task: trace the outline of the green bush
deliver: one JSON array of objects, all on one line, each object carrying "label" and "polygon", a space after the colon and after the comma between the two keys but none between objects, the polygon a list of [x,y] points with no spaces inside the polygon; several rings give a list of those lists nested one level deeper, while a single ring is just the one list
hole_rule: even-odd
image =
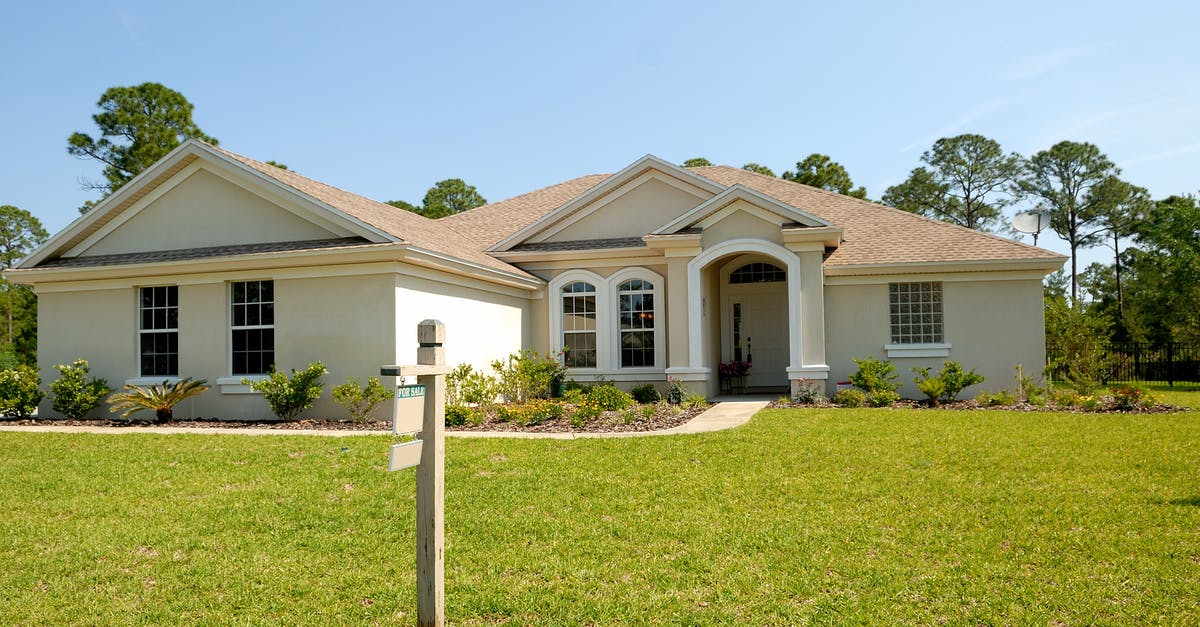
[{"label": "green bush", "polygon": [[100,405],[101,401],[112,391],[103,379],[89,377],[90,370],[87,360],[79,359],[69,365],[58,365],[52,366],[60,372],[59,378],[50,385],[52,409],[72,419],[81,419],[92,409]]},{"label": "green bush", "polygon": [[1007,390],[1001,390],[996,392],[981,391],[976,397],[976,403],[983,407],[1010,406],[1016,404],[1018,400],[1017,396],[1011,391]]},{"label": "green bush", "polygon": [[596,419],[603,413],[603,410],[594,400],[588,399],[576,407],[569,420],[573,427],[579,428]]},{"label": "green bush", "polygon": [[676,405],[682,403],[684,398],[689,394],[687,386],[681,381],[672,377],[668,376],[668,390],[666,400],[671,404]]},{"label": "green bush", "polygon": [[814,383],[801,379],[798,384],[797,391],[794,400],[800,403],[809,404],[821,404],[825,403],[827,399],[819,387],[820,383]]},{"label": "green bush", "polygon": [[591,388],[587,393],[587,398],[606,411],[618,411],[623,410],[635,404],[634,397],[627,393],[611,385],[599,385]]},{"label": "green bush", "polygon": [[873,407],[887,407],[898,401],[901,398],[897,392],[889,390],[877,390],[870,393],[866,396],[867,403]]},{"label": "green bush", "polygon": [[1144,388],[1128,385],[1113,386],[1111,390],[1114,400],[1117,409],[1126,411],[1135,409],[1141,407],[1152,407],[1155,403],[1154,397]]},{"label": "green bush", "polygon": [[701,409],[709,406],[707,399],[703,394],[695,393],[690,393],[685,396],[681,404],[684,407],[690,409]]},{"label": "green bush", "polygon": [[877,391],[895,392],[899,386],[894,366],[890,361],[874,359],[871,354],[865,359],[853,359],[859,368],[849,379],[851,383],[868,395]]},{"label": "green bush", "polygon": [[298,372],[292,368],[292,378],[272,368],[266,379],[256,380],[243,378],[242,383],[250,386],[252,390],[262,393],[271,410],[282,420],[292,420],[301,412],[310,407],[322,395],[322,386],[319,380],[328,371],[321,361],[311,363],[303,370]]},{"label": "green bush", "polygon": [[358,379],[354,377],[348,377],[345,383],[334,387],[332,393],[334,400],[347,411],[354,422],[359,423],[365,422],[367,418],[381,403],[390,400],[394,397],[394,391],[386,388],[382,385],[377,377],[371,375],[366,386],[361,386]]},{"label": "green bush", "polygon": [[558,355],[544,354],[529,350],[523,350],[511,355],[507,359],[492,361],[492,367],[496,374],[499,393],[510,403],[521,403],[534,398],[549,398],[553,381],[561,381],[565,374],[565,369]]},{"label": "green bush", "polygon": [[657,402],[661,396],[656,387],[652,384],[647,383],[633,387],[631,390],[631,395],[636,402],[642,404],[649,404]]},{"label": "green bush", "polygon": [[942,397],[946,395],[947,389],[946,383],[941,376],[930,376],[930,368],[926,367],[918,368],[914,366],[911,370],[916,376],[913,381],[920,392],[926,395],[931,406],[936,407],[940,404]]},{"label": "green bush", "polygon": [[452,404],[446,404],[444,413],[445,427],[452,427],[465,425],[472,418],[472,409],[464,405]]},{"label": "green bush", "polygon": [[1079,394],[1072,390],[1055,390],[1050,393],[1050,400],[1056,405],[1062,407],[1075,407],[1081,405],[1083,397]]},{"label": "green bush", "polygon": [[[1018,384],[1019,398],[1033,405],[1044,405],[1046,401],[1046,388],[1038,385],[1032,377],[1025,375],[1021,364],[1017,364],[1015,368],[1015,378]],[[1082,392],[1080,393],[1084,395],[1089,395]]]},{"label": "green bush", "polygon": [[533,399],[525,403],[498,407],[497,413],[500,419],[505,422],[511,422],[520,426],[537,426],[549,420],[561,418],[565,413],[562,404],[558,401],[546,399]]},{"label": "green bush", "polygon": [[6,416],[13,416],[21,418],[28,418],[37,408],[44,395],[40,388],[41,380],[38,371],[34,368],[22,365],[18,365],[12,368],[0,371],[0,413]]},{"label": "green bush", "polygon": [[481,372],[474,370],[470,364],[460,364],[449,373],[446,379],[446,401],[448,405],[454,404],[471,405],[488,405],[495,401],[497,394],[497,382],[495,378]]},{"label": "green bush", "polygon": [[123,419],[128,419],[135,413],[145,410],[154,411],[156,422],[166,422],[173,419],[173,408],[184,400],[200,394],[210,389],[205,379],[195,380],[188,377],[176,381],[172,384],[165,380],[160,384],[154,384],[149,386],[125,385],[123,392],[112,395],[109,399],[110,411],[114,413],[120,412]]},{"label": "green bush", "polygon": [[931,405],[937,407],[941,401],[953,402],[964,388],[984,381],[984,377],[976,373],[974,369],[968,372],[964,371],[958,362],[948,361],[943,364],[943,370],[936,376],[930,376],[930,368],[912,368],[912,372],[916,375],[914,382],[919,390],[927,396]]},{"label": "green bush", "polygon": [[833,402],[842,407],[847,407],[856,408],[864,406],[866,402],[866,394],[860,390],[852,388],[848,388],[839,391],[834,395]]}]

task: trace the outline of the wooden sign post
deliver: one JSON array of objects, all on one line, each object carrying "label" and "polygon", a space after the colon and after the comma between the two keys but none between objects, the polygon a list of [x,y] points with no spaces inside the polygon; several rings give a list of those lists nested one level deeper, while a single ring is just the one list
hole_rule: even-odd
[{"label": "wooden sign post", "polygon": [[[444,344],[445,326],[437,320],[425,320],[418,324],[418,364],[411,366],[381,366],[381,375],[399,377],[416,376],[417,386],[398,386],[396,398],[401,398],[400,389],[406,389],[406,398],[424,395],[424,408],[418,440],[391,446],[389,470],[399,470],[416,464],[416,535],[418,624],[423,626],[444,626],[444,438],[445,378],[450,370],[445,364]],[[399,403],[393,402],[393,434],[413,433],[416,421],[400,419]]]}]

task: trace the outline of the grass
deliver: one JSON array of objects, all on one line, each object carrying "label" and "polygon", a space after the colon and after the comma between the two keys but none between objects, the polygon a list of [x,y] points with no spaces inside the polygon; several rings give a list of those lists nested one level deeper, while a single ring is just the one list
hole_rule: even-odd
[{"label": "grass", "polygon": [[[779,624],[816,623],[1195,624],[1200,621],[1200,414],[1112,415],[840,409],[764,411],[739,430],[704,435],[604,440],[449,440],[447,478],[447,612],[451,624]],[[413,471],[384,472],[388,438],[100,435],[0,433],[0,616],[14,624],[131,623],[301,624],[415,622]]]}]

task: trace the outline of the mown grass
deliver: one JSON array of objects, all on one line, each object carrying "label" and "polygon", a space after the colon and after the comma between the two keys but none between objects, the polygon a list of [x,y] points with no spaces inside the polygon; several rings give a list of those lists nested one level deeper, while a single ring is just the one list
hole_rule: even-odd
[{"label": "mown grass", "polygon": [[[605,440],[449,440],[447,480],[447,611],[451,624],[786,624],[813,623],[1197,624],[1200,616],[1200,414],[1110,415],[839,409],[764,411],[742,429],[704,435]],[[415,622],[413,471],[384,472],[388,438],[1,434],[0,439],[0,617],[15,624],[128,623],[302,624]]]}]

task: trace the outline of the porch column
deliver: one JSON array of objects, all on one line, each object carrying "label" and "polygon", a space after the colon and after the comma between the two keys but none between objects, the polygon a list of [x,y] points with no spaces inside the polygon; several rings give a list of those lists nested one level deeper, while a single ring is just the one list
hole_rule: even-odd
[{"label": "porch column", "polygon": [[793,268],[789,267],[788,281],[790,332],[793,333],[791,363],[787,370],[792,395],[796,394],[803,379],[811,384],[824,389],[830,367],[825,363],[825,350],[822,251],[803,250],[808,247],[794,246],[802,250],[794,252],[796,258],[795,269],[798,280],[792,281]]},{"label": "porch column", "polygon": [[695,257],[694,250],[683,251],[667,250],[667,306],[668,328],[668,366],[665,373],[670,377],[685,382],[706,382],[709,369],[703,366],[703,349],[697,347],[698,334],[703,327],[702,296],[703,284],[692,274],[699,274],[688,264]]}]

